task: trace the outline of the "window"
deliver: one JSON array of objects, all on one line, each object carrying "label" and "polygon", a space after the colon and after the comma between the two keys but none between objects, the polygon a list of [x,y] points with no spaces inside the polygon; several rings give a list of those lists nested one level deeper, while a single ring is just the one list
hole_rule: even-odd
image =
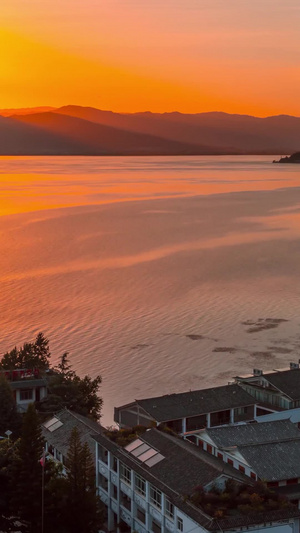
[{"label": "window", "polygon": [[218,452],[217,456],[218,458],[223,460],[223,454]]},{"label": "window", "polygon": [[274,482],[268,482],[267,485],[269,488],[278,487],[279,483],[276,481]]},{"label": "window", "polygon": [[158,508],[161,509],[162,493],[154,487],[152,486],[150,486],[150,502]]},{"label": "window", "polygon": [[33,398],[33,390],[21,390],[20,393],[20,400],[23,401],[28,400],[32,400]]},{"label": "window", "polygon": [[48,444],[48,452],[52,455],[54,455],[54,449],[52,445],[50,444]]},{"label": "window", "polygon": [[166,497],[165,504],[165,513],[167,517],[173,520],[174,518],[174,506]]},{"label": "window", "polygon": [[161,533],[161,525],[159,523],[152,519],[152,531],[155,533]]},{"label": "window", "polygon": [[198,441],[198,446],[203,449],[203,442],[200,438]]},{"label": "window", "polygon": [[239,465],[239,471],[243,473],[245,473],[245,468],[241,465]]},{"label": "window", "polygon": [[232,467],[234,465],[233,460],[232,460],[228,458],[227,461],[227,463],[231,465]]},{"label": "window", "polygon": [[116,457],[112,456],[111,459],[112,457],[112,469],[114,472],[118,472],[118,461]]},{"label": "window", "polygon": [[183,521],[179,516],[177,519],[177,529],[181,532],[183,532]]},{"label": "window", "polygon": [[211,454],[212,454],[213,449],[211,445],[207,444],[207,452]]},{"label": "window", "polygon": [[112,495],[115,500],[119,499],[118,498],[118,490],[117,485],[116,487],[113,483],[112,486]]},{"label": "window", "polygon": [[99,486],[105,490],[106,492],[108,489],[108,481],[106,477],[99,473],[98,476],[98,482]]},{"label": "window", "polygon": [[120,501],[121,505],[125,507],[127,510],[131,511],[131,500],[129,496],[124,493],[125,492],[120,491]]},{"label": "window", "polygon": [[137,474],[135,474],[135,490],[144,497],[146,494],[146,483],[144,479],[140,476]]},{"label": "window", "polygon": [[145,511],[141,509],[138,506],[137,508],[137,512],[136,516],[138,520],[139,520],[143,523],[145,524],[146,522],[146,518]]},{"label": "window", "polygon": [[122,463],[120,465],[120,479],[129,484],[131,484],[131,470],[126,466]]},{"label": "window", "polygon": [[98,445],[98,453],[99,461],[100,459],[103,463],[108,464],[108,450],[99,444]]},{"label": "window", "polygon": [[286,482],[287,486],[288,485],[298,484],[298,478],[291,478],[293,479],[288,479]]},{"label": "window", "polygon": [[255,480],[256,480],[256,474],[254,472],[250,472],[250,477]]}]

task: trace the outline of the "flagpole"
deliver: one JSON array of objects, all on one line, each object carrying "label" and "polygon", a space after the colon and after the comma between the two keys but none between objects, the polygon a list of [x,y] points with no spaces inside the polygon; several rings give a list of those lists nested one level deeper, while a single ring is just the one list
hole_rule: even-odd
[{"label": "flagpole", "polygon": [[41,525],[41,533],[44,533],[44,478],[45,460],[45,449],[43,449],[42,466],[42,517],[41,515],[42,520]]}]

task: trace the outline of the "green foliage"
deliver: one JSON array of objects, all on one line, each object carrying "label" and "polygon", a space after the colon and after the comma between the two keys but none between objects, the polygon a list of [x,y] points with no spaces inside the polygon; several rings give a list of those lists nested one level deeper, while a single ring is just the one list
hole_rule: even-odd
[{"label": "green foliage", "polygon": [[44,370],[48,369],[50,356],[49,343],[48,339],[42,333],[38,333],[34,343],[26,343],[21,347],[19,349],[16,347],[9,352],[5,353],[0,362],[0,367],[4,370],[26,369],[31,370],[35,369]]},{"label": "green foliage", "polygon": [[261,481],[256,482],[252,485],[240,484],[229,478],[225,484],[225,488],[222,492],[218,487],[213,486],[210,491],[204,492],[201,486],[195,488],[190,497],[191,502],[203,508],[205,512],[216,518],[224,517],[236,514],[248,514],[273,510],[278,510],[293,506],[284,498],[279,496],[273,492]]},{"label": "green foliage", "polygon": [[14,502],[19,515],[28,525],[28,530],[32,532],[39,531],[41,526],[42,490],[42,468],[40,461],[43,454],[44,441],[42,436],[38,413],[32,404],[30,404],[23,419],[23,425],[19,448],[19,462],[16,474],[16,478],[15,497]]},{"label": "green foliage", "polygon": [[15,525],[16,520],[11,517],[15,516],[13,505],[13,497],[15,486],[14,481],[15,475],[15,470],[14,465],[18,462],[19,452],[19,442],[7,439],[5,439],[0,441],[0,531],[10,532],[11,531],[19,531],[20,529],[18,524]]},{"label": "green foliage", "polygon": [[48,396],[36,406],[41,412],[48,413],[52,413],[65,407],[78,413],[91,418],[97,421],[101,416],[102,400],[98,395],[98,391],[102,380],[100,375],[93,379],[87,375],[81,378],[73,371],[68,359],[68,354],[64,353],[59,364],[49,377],[48,388]]},{"label": "green foliage", "polygon": [[95,480],[95,470],[93,458],[86,443],[82,445],[78,431],[75,427],[71,433],[70,444],[66,462],[67,470],[67,507],[68,511],[65,517],[65,521],[68,531],[75,533],[97,533],[102,524],[102,514],[100,505],[100,501],[96,493]]},{"label": "green foliage", "polygon": [[9,383],[4,375],[0,373],[0,436],[5,438],[5,432],[8,430],[12,431],[12,438],[16,438],[20,435],[21,425],[21,417],[17,411],[12,389]]},{"label": "green foliage", "polygon": [[147,428],[141,425],[138,425],[128,429],[121,429],[119,430],[115,428],[109,428],[105,431],[105,435],[112,441],[120,446],[124,447],[130,443],[137,438],[137,437],[145,432]]}]

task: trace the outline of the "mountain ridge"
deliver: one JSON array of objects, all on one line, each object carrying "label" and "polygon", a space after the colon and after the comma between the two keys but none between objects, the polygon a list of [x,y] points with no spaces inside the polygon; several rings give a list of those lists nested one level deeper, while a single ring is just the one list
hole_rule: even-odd
[{"label": "mountain ridge", "polygon": [[69,105],[58,108],[28,108],[17,110],[16,114],[4,114],[13,110],[0,110],[0,118],[5,118],[11,123],[0,121],[0,155],[171,155],[278,154],[288,154],[300,150],[300,118],[289,115],[275,115],[268,117],[255,117],[250,115],[230,114],[221,111],[191,114],[177,112],[159,113],[147,112],[129,113],[121,113],[84,106]]}]

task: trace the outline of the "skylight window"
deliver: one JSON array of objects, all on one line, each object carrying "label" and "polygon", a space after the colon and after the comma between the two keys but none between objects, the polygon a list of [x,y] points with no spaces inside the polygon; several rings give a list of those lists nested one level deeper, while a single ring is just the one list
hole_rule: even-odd
[{"label": "skylight window", "polygon": [[127,451],[132,452],[134,449],[143,444],[143,441],[139,439],[136,440],[127,445],[125,448]]},{"label": "skylight window", "polygon": [[52,418],[44,424],[44,427],[50,431],[51,432],[55,431],[57,429],[63,425],[63,423],[56,417],[54,417]]},{"label": "skylight window", "polygon": [[136,458],[140,461],[146,464],[147,466],[152,467],[163,459],[165,457],[156,450],[152,448],[146,443],[141,440],[139,438],[125,447],[125,450],[132,454]]},{"label": "skylight window", "polygon": [[143,443],[142,445],[134,449],[131,453],[136,457],[140,458],[141,455],[145,452],[149,450],[150,448],[147,444]]},{"label": "skylight window", "polygon": [[145,462],[146,465],[150,467],[154,466],[156,464],[162,460],[163,458],[164,460],[164,456],[159,453],[156,454],[152,456],[154,457],[152,457],[146,461]]}]

